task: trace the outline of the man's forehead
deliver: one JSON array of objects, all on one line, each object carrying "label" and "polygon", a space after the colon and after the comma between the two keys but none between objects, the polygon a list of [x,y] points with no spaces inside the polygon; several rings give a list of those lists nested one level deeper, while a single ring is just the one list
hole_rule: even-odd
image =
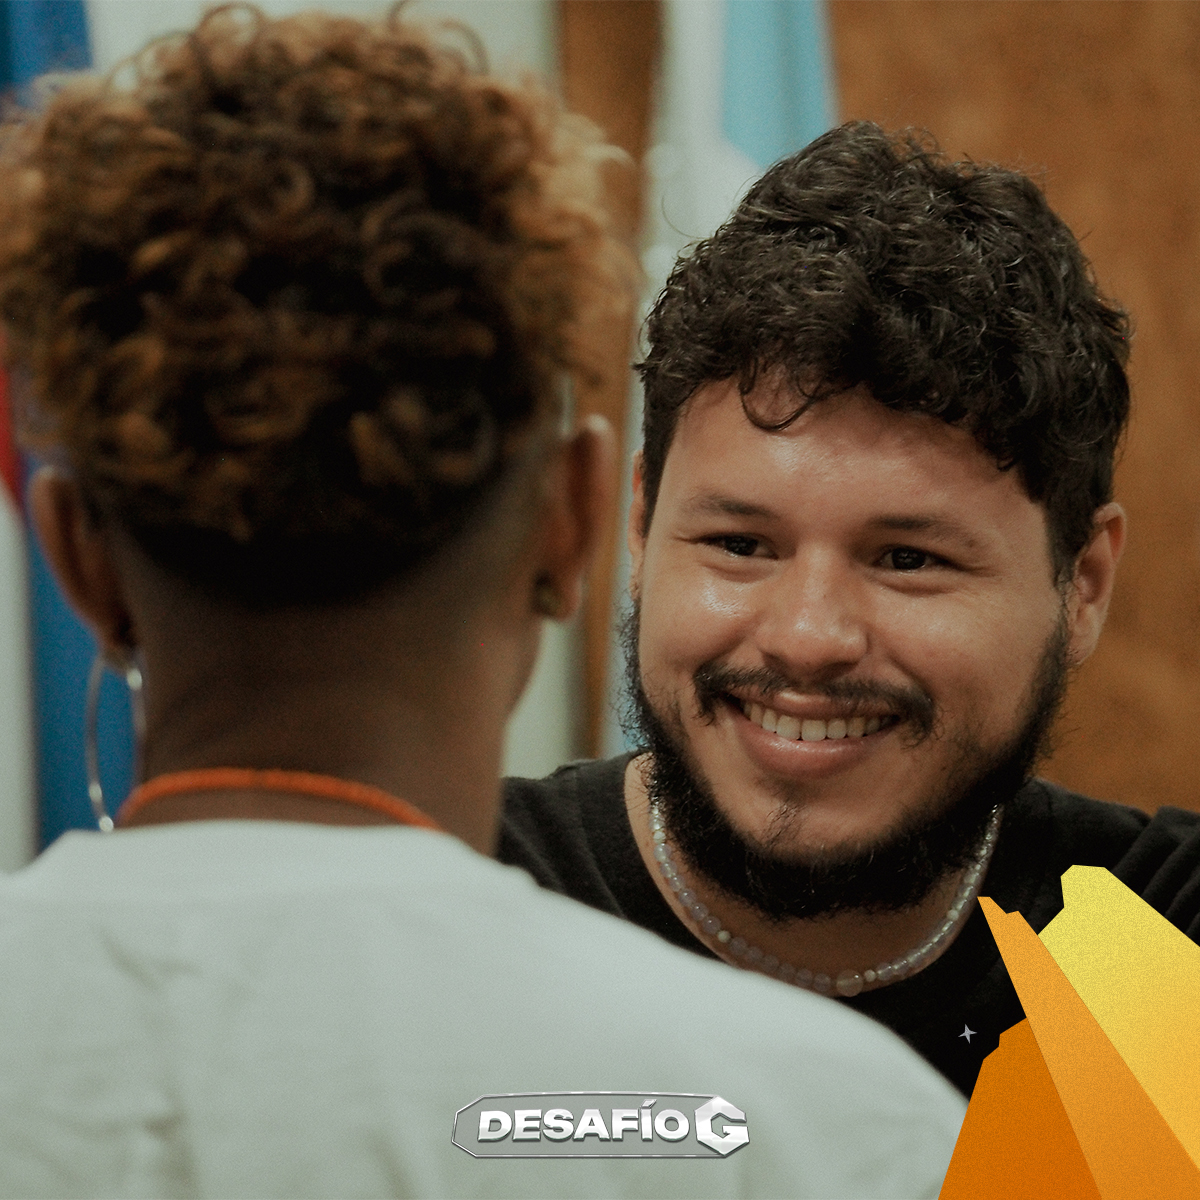
[{"label": "man's forehead", "polygon": [[[1002,470],[970,433],[926,414],[899,412],[880,404],[864,386],[815,402],[782,430],[763,429],[748,419],[736,381],[728,380],[698,390],[683,413],[665,463],[662,484],[675,515],[685,520],[718,516],[811,524],[865,533],[926,535],[969,552],[1028,542],[1049,553],[1049,531],[1044,506],[1030,499],[1016,470]],[[772,414],[780,409],[778,393],[768,396]],[[750,393],[745,402],[756,413],[756,394]]]},{"label": "man's forehead", "polygon": [[781,466],[801,457],[808,469],[836,470],[839,458],[864,455],[894,462],[904,460],[942,470],[952,461],[956,473],[969,473],[983,483],[1010,476],[969,432],[928,414],[895,410],[875,400],[866,384],[811,402],[778,379],[765,379],[743,398],[735,378],[705,384],[694,393],[681,412],[666,461],[674,451],[720,462],[739,454],[751,461],[762,457]]}]

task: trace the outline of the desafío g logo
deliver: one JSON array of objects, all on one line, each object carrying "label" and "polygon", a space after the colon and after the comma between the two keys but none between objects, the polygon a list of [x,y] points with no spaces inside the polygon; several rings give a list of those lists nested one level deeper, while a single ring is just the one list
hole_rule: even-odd
[{"label": "desaf\u00edo g logo", "polygon": [[526,1093],[483,1095],[455,1113],[452,1142],[476,1158],[586,1158],[605,1157],[644,1158],[724,1158],[750,1141],[746,1113],[721,1096],[708,1094],[639,1092],[635,1093],[598,1092]]}]

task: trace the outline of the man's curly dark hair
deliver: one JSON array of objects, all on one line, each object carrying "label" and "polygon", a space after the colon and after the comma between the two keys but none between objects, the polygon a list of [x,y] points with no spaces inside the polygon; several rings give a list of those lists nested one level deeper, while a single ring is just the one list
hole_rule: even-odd
[{"label": "man's curly dark hair", "polygon": [[744,399],[763,375],[782,375],[798,401],[785,412],[747,410],[747,417],[764,429],[784,428],[812,403],[864,383],[880,403],[899,411],[929,414],[969,431],[1002,468],[1017,468],[1027,494],[1046,508],[1055,576],[1064,582],[1092,535],[1094,511],[1111,498],[1114,458],[1128,415],[1128,318],[1101,295],[1077,241],[1029,177],[996,166],[949,162],[925,136],[890,136],[871,122],[852,122],[835,129],[770,168],[748,193],[728,222],[677,263],[647,322],[649,351],[639,366],[645,389],[643,482],[649,526],[665,460],[682,409],[701,384],[736,378]]},{"label": "man's curly dark hair", "polygon": [[0,314],[7,328],[8,357],[26,383],[26,443],[66,460],[93,511],[130,532],[155,561],[199,584],[255,602],[286,603],[348,596],[403,573],[452,537],[561,402],[563,376],[594,377],[602,368],[594,330],[629,290],[631,272],[597,205],[597,134],[534,84],[506,86],[398,15],[374,23],[310,14],[272,21],[248,4],[211,11],[193,32],[153,44],[135,60],[131,86],[121,76],[69,82],[41,108],[7,123],[0,152]]}]

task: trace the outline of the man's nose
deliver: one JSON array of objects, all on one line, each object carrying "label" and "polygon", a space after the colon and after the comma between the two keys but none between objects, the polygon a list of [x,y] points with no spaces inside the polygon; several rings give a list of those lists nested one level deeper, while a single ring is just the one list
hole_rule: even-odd
[{"label": "man's nose", "polygon": [[779,572],[759,597],[757,640],[760,653],[794,679],[819,679],[834,676],[859,663],[868,651],[870,640],[865,608],[854,570],[831,552],[815,551],[797,556],[784,571]]}]

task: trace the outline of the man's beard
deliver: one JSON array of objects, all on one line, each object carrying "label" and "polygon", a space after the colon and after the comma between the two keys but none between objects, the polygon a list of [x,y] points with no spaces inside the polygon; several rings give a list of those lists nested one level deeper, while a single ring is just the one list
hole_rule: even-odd
[{"label": "man's beard", "polygon": [[[972,734],[960,734],[942,784],[897,825],[869,844],[833,851],[799,852],[777,857],[752,843],[734,828],[717,803],[708,780],[689,762],[678,705],[667,722],[653,709],[643,688],[638,657],[639,612],[635,605],[623,628],[632,725],[641,745],[650,753],[645,774],[650,801],[660,808],[670,839],[692,870],[771,921],[827,917],[844,912],[896,912],[914,907],[976,856],[994,807],[1011,799],[1048,749],[1049,731],[1062,701],[1068,676],[1067,627],[1063,617],[1046,643],[1015,733],[999,750],[987,752]],[[905,723],[910,747],[941,735],[935,701],[921,690],[836,681],[826,685],[805,685],[805,693],[858,704],[881,701]],[[791,682],[769,670],[737,671],[706,662],[693,675],[700,718],[710,720],[730,687],[755,686],[766,696]],[[781,833],[795,824],[785,819]]]}]

